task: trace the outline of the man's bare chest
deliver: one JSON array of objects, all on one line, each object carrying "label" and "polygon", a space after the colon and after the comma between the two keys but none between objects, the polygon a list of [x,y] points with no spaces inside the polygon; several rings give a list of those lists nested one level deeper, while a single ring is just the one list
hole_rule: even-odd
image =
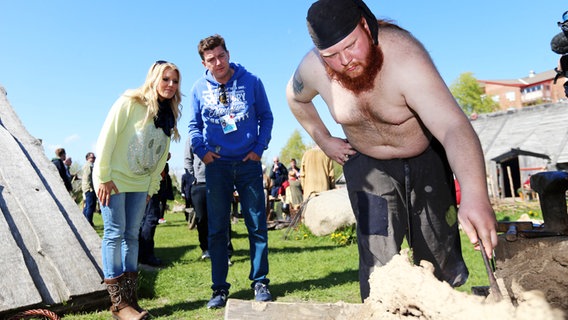
[{"label": "man's bare chest", "polygon": [[398,126],[415,117],[409,107],[405,104],[403,99],[391,96],[379,90],[377,90],[366,93],[356,95],[342,88],[338,91],[337,88],[331,92],[331,100],[327,103],[331,113],[338,124],[349,126],[367,123],[373,123],[374,125],[387,126],[391,125]]}]

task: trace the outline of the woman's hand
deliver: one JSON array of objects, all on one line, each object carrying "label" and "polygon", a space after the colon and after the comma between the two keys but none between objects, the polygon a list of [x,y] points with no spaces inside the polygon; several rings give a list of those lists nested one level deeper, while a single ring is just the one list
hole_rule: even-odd
[{"label": "woman's hand", "polygon": [[120,193],[118,189],[112,180],[104,183],[101,183],[97,192],[97,196],[102,206],[108,206],[112,192],[114,191],[115,195],[116,194]]}]

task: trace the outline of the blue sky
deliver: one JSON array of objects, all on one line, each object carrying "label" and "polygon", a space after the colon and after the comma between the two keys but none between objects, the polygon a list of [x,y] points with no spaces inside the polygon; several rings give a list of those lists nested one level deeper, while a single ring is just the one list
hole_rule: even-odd
[{"label": "blue sky", "polygon": [[[93,151],[102,124],[111,105],[125,89],[141,86],[150,65],[156,60],[168,60],[177,64],[182,72],[181,93],[189,94],[192,84],[205,71],[196,50],[198,40],[216,33],[221,34],[226,40],[232,61],[240,63],[263,80],[275,118],[271,144],[264,155],[265,161],[280,153],[294,129],[300,130],[306,144],[312,141],[291,114],[285,99],[285,86],[301,58],[312,46],[305,24],[306,13],[312,1],[298,0],[276,1],[247,0],[169,1],[97,1],[28,0],[24,1],[3,1],[0,5],[0,84],[8,93],[8,99],[28,131],[35,137],[42,139],[47,157],[52,158],[54,149],[61,146],[80,164],[84,163],[85,152]],[[478,80],[524,78],[532,70],[538,73],[553,69],[559,57],[550,50],[550,39],[560,31],[556,24],[568,5],[561,0],[533,1],[366,1],[378,18],[389,18],[411,32],[426,46],[448,86],[464,72],[472,72]],[[183,143],[172,143],[170,167],[177,170],[183,168],[183,148],[187,133],[187,115],[183,115],[179,125]],[[342,131],[329,116],[325,105],[317,99],[318,110],[334,135],[343,136]],[[186,99],[185,114],[190,110]]]}]

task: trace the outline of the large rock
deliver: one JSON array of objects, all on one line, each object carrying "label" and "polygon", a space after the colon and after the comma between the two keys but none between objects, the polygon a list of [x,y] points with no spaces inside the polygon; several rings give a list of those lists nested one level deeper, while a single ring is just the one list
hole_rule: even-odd
[{"label": "large rock", "polygon": [[304,208],[304,223],[315,236],[323,236],[328,235],[343,227],[354,225],[356,222],[348,196],[346,187],[322,192],[309,199]]}]

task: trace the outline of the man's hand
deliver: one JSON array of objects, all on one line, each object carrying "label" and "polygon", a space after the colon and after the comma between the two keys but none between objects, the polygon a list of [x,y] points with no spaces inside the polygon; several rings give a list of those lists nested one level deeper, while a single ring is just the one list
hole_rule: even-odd
[{"label": "man's hand", "polygon": [[476,250],[479,250],[479,239],[481,239],[484,245],[488,257],[493,257],[492,251],[497,245],[498,239],[496,231],[497,222],[492,208],[490,204],[483,201],[469,200],[462,198],[458,213],[459,221],[464,231],[469,238],[471,243],[474,244]]},{"label": "man's hand", "polygon": [[209,151],[205,154],[205,155],[202,160],[206,165],[212,162],[216,159],[220,158],[220,155],[217,154],[213,152]]},{"label": "man's hand", "polygon": [[254,152],[252,151],[247,154],[247,156],[243,159],[243,163],[244,162],[248,160],[256,161],[260,161],[261,158]]},{"label": "man's hand", "polygon": [[334,160],[341,165],[344,165],[349,158],[351,156],[356,154],[356,152],[351,146],[348,142],[347,139],[343,139],[335,137],[330,137],[321,143],[320,147],[324,152],[327,156]]},{"label": "man's hand", "polygon": [[108,206],[112,192],[114,191],[115,195],[116,194],[120,193],[118,189],[112,180],[104,183],[101,183],[97,192],[97,196],[99,200],[103,206]]}]

